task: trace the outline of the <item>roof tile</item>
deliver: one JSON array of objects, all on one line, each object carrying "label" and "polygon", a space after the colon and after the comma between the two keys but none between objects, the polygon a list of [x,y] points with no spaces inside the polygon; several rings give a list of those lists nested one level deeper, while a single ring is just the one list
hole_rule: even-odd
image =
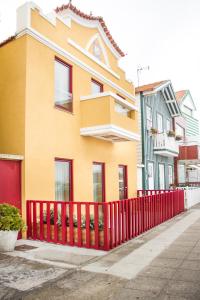
[{"label": "roof tile", "polygon": [[135,91],[136,93],[143,92],[150,92],[152,91],[161,85],[169,81],[167,80],[162,80],[164,81],[160,81],[149,84],[143,85],[136,88]]},{"label": "roof tile", "polygon": [[101,24],[102,28],[113,46],[115,49],[122,57],[125,56],[124,52],[121,50],[114,40],[107,27],[102,17],[99,16],[97,17],[90,15],[88,15],[84,13],[79,10],[74,6],[70,3],[66,4],[68,5],[63,5],[55,9],[56,13],[58,13],[64,10],[69,9],[76,14],[81,17],[88,20],[97,20]]}]

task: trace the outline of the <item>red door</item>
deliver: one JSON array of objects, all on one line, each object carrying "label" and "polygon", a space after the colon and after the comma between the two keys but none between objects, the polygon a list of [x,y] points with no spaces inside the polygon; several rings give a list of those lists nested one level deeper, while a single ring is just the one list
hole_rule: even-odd
[{"label": "red door", "polygon": [[16,206],[21,212],[21,162],[19,161],[5,160],[0,160],[0,203],[7,203]]}]

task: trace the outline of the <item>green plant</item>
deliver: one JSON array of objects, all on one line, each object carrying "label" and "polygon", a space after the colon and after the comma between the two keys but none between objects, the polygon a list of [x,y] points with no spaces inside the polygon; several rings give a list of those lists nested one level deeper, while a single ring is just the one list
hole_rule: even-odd
[{"label": "green plant", "polygon": [[0,230],[3,231],[14,231],[25,230],[26,228],[24,221],[23,221],[19,211],[16,207],[6,204],[0,204]]},{"label": "green plant", "polygon": [[151,134],[154,135],[158,133],[158,130],[155,128],[151,128],[150,131]]},{"label": "green plant", "polygon": [[[98,223],[98,228],[101,230],[103,230],[104,225],[103,222],[103,217],[101,216],[99,216]],[[94,217],[92,214],[90,217],[90,229],[93,230],[94,230],[95,226]],[[61,213],[58,211],[56,224],[59,226],[62,226]],[[52,208],[50,211],[50,225],[54,225],[54,211]],[[86,219],[85,215],[82,215],[81,218],[81,228],[86,228]],[[77,217],[75,214],[73,217],[73,225],[74,227],[78,227],[78,222]],[[43,215],[43,223],[46,224],[47,224],[47,212],[45,211]],[[65,222],[66,226],[69,226],[69,217],[70,216],[66,215],[66,219]]]},{"label": "green plant", "polygon": [[169,130],[168,132],[168,136],[171,137],[175,137],[175,132],[173,130]]},{"label": "green plant", "polygon": [[178,135],[177,134],[175,138],[177,142],[178,141],[180,141],[184,138],[182,136]]}]

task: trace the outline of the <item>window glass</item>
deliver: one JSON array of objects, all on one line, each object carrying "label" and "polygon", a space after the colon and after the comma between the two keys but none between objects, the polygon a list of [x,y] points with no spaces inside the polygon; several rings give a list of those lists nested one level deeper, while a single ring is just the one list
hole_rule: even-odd
[{"label": "window glass", "polygon": [[91,84],[92,94],[101,93],[103,90],[103,88],[102,84],[97,82],[98,81],[92,80]]},{"label": "window glass", "polygon": [[124,106],[120,104],[115,102],[115,110],[116,112],[126,116],[129,116],[130,114],[130,110]]},{"label": "window glass", "polygon": [[182,127],[178,124],[176,124],[175,127],[176,131],[176,135],[178,135],[184,137],[184,128]]},{"label": "window glass", "polygon": [[71,171],[70,173],[71,166],[71,162],[69,161],[61,161],[57,160],[56,162],[55,160],[55,200],[58,201],[71,201],[71,178]]},{"label": "window glass", "polygon": [[55,60],[55,105],[65,109],[69,111],[72,111],[72,100],[71,85],[70,81],[71,79],[71,67],[66,65],[63,63],[57,60]]},{"label": "window glass", "polygon": [[119,183],[119,198],[120,200],[128,198],[127,197],[127,167],[125,166],[120,166],[118,167]]},{"label": "window glass", "polygon": [[158,113],[157,116],[157,125],[158,133],[163,133],[163,116],[162,115]]},{"label": "window glass", "polygon": [[151,107],[147,106],[146,107],[146,114],[147,124],[147,128],[148,130],[152,128],[152,111]]},{"label": "window glass", "polygon": [[166,128],[167,132],[171,131],[172,129],[171,122],[168,118],[166,121]]},{"label": "window glass", "polygon": [[164,164],[159,164],[159,189],[164,190],[165,188],[165,168]]},{"label": "window glass", "polygon": [[172,166],[168,166],[168,171],[169,181],[169,185],[173,184],[173,167]]},{"label": "window glass", "polygon": [[103,166],[103,164],[99,163],[94,163],[93,166],[93,192],[94,202],[103,202],[104,200],[104,193],[103,195],[104,183]]}]

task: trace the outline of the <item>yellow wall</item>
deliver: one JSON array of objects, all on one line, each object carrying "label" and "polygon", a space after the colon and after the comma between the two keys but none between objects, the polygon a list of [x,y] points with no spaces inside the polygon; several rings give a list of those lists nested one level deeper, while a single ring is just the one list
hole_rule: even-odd
[{"label": "yellow wall", "polygon": [[[0,154],[15,154],[25,156],[25,109],[26,87],[26,43],[27,37],[21,37],[21,38],[13,41],[0,48]],[[25,179],[24,181],[25,159],[21,165],[22,171],[21,189],[22,203],[22,208],[24,219],[25,219],[26,208],[25,199]]]},{"label": "yellow wall", "polygon": [[[106,179],[106,201],[119,199],[118,180],[118,164],[128,165],[128,197],[134,196],[136,191],[136,142],[128,142],[113,143],[89,137],[81,137],[80,132],[82,118],[80,97],[91,94],[91,74],[71,62],[30,36],[26,35],[6,45],[0,49],[1,80],[0,90],[1,94],[0,125],[0,152],[24,155],[25,159],[23,163],[23,204],[27,199],[53,200],[55,196],[55,157],[73,159],[74,171],[74,201],[93,201],[93,189],[92,166],[93,161],[105,163]],[[96,29],[83,28],[73,22],[71,30],[58,20],[56,28],[38,14],[38,11],[32,11],[32,26],[41,33],[67,50],[130,93],[134,93],[134,87],[125,80],[124,72],[118,67],[116,59],[105,45],[112,69],[121,76],[121,80],[117,79],[104,69],[75,49],[66,42],[68,36],[84,47],[89,37],[93,35]],[[54,61],[56,55],[73,66],[73,114],[54,108]],[[117,123],[138,133],[137,118],[137,113],[135,113],[135,120],[128,119],[123,123],[124,117],[111,113],[112,122]],[[117,93],[111,86],[104,84],[104,91],[110,91]],[[106,111],[106,107],[98,113],[104,118]],[[125,99],[131,102],[133,100]]]}]

